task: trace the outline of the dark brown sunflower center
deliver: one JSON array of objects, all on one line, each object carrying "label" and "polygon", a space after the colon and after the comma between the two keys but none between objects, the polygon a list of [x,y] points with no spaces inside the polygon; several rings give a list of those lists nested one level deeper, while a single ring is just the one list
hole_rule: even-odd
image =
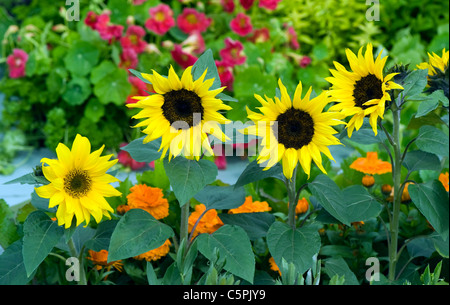
[{"label": "dark brown sunflower center", "polygon": [[360,108],[365,109],[369,108],[369,106],[363,104],[373,99],[381,99],[383,96],[382,81],[373,74],[369,74],[356,82],[354,87],[353,96],[355,100],[355,105]]},{"label": "dark brown sunflower center", "polygon": [[183,122],[187,123],[189,127],[183,127],[183,124],[177,124],[178,129],[186,129],[199,124],[203,115],[204,111],[201,101],[201,99],[195,92],[184,89],[174,90],[168,92],[164,94],[164,103],[162,107],[164,117],[172,124],[175,122]]},{"label": "dark brown sunflower center", "polygon": [[67,194],[74,198],[79,198],[85,196],[91,188],[92,181],[87,172],[83,170],[77,169],[73,169],[65,176],[64,181],[64,189]]},{"label": "dark brown sunflower center", "polygon": [[274,134],[277,139],[279,143],[284,145],[286,149],[289,148],[299,149],[305,145],[309,144],[311,142],[314,135],[314,122],[311,116],[307,112],[293,108],[290,108],[285,112],[281,114],[277,117],[277,123],[273,125]]}]

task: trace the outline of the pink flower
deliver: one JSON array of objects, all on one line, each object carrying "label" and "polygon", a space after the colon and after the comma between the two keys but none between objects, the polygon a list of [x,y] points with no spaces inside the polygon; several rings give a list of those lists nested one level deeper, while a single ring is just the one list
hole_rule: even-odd
[{"label": "pink flower", "polygon": [[299,49],[300,47],[300,43],[299,45],[297,34],[295,30],[292,26],[288,26],[287,29],[287,35],[290,47],[295,50]]},{"label": "pink flower", "polygon": [[98,20],[98,16],[95,12],[91,11],[89,11],[84,21],[84,23],[92,29],[95,29],[96,24]]},{"label": "pink flower", "polygon": [[196,62],[198,58],[182,49],[181,45],[176,44],[175,43],[174,48],[171,52],[171,54],[175,62],[179,65],[184,69],[185,69],[190,66],[191,66]]},{"label": "pink flower", "polygon": [[182,13],[177,18],[177,25],[184,33],[191,34],[196,31],[200,32],[204,32],[208,28],[211,23],[211,19],[206,17],[205,13],[201,13],[192,8],[184,8]]},{"label": "pink flower", "polygon": [[216,61],[218,60],[215,61],[221,83],[222,86],[226,86],[227,90],[231,91],[233,90],[233,86],[234,78],[232,71],[232,66],[228,65],[226,62],[222,61]]},{"label": "pink flower", "polygon": [[216,165],[219,170],[225,170],[227,167],[227,162],[226,157],[225,155],[221,155],[219,156],[215,156],[215,160],[214,161]]},{"label": "pink flower", "polygon": [[196,32],[192,33],[188,38],[181,43],[181,46],[182,44],[184,50],[189,50],[188,54],[189,53],[191,53],[202,54],[205,50],[205,43],[201,33],[196,31]]},{"label": "pink flower", "polygon": [[25,76],[25,71],[26,63],[28,60],[28,54],[24,51],[21,49],[14,49],[12,54],[7,57],[6,63],[8,64],[9,70],[9,77],[12,78],[19,78]]},{"label": "pink flower", "polygon": [[254,43],[262,43],[268,41],[270,38],[270,33],[268,29],[266,28],[262,28],[260,29],[255,29],[252,36],[248,38],[248,40],[253,42]]},{"label": "pink flower", "polygon": [[133,0],[133,5],[140,5],[146,2],[148,0]]},{"label": "pink flower", "polygon": [[243,46],[241,42],[237,40],[235,41],[228,37],[225,40],[225,48],[219,51],[219,53],[223,61],[230,66],[240,65],[244,63],[246,61],[246,57],[243,53]]},{"label": "pink flower", "polygon": [[230,24],[231,30],[241,36],[245,36],[249,34],[253,31],[253,27],[251,23],[250,17],[241,12],[235,18],[231,20]]},{"label": "pink flower", "polygon": [[268,9],[269,10],[274,10],[276,9],[279,2],[281,2],[281,0],[260,0],[259,5],[259,7]]},{"label": "pink flower", "polygon": [[225,12],[230,13],[234,12],[235,6],[234,0],[221,0],[221,4],[223,7]]},{"label": "pink flower", "polygon": [[160,4],[157,6],[149,9],[150,18],[145,21],[145,27],[149,30],[159,35],[163,35],[169,31],[175,24],[175,21],[173,17],[173,12],[169,6],[165,4]]},{"label": "pink flower", "polygon": [[127,70],[130,69],[135,69],[138,63],[138,58],[136,52],[131,48],[126,48],[125,50],[124,48],[120,56],[120,60],[119,67]]},{"label": "pink flower", "polygon": [[305,55],[304,57],[303,55],[299,63],[301,68],[305,68],[309,65],[310,65],[312,61],[311,58]]},{"label": "pink flower", "polygon": [[255,0],[239,0],[240,2],[240,3],[245,10],[247,10],[253,5],[254,1]]},{"label": "pink flower", "polygon": [[[127,167],[129,167],[133,170],[137,170],[146,166],[146,163],[144,162],[138,162],[133,159],[127,151],[121,150],[118,153],[118,162]],[[119,146],[122,147],[123,147],[127,145],[127,143],[123,143]]]},{"label": "pink flower", "polygon": [[141,39],[145,36],[145,29],[139,26],[133,25],[127,29],[126,34],[125,36],[120,38],[120,43],[121,41],[122,48],[126,49],[127,48],[131,48],[138,54],[144,52],[146,46],[146,42]]}]

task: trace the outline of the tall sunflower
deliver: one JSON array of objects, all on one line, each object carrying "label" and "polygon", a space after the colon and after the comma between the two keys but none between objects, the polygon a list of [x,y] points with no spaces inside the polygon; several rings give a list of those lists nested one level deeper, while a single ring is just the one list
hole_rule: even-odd
[{"label": "tall sunflower", "polygon": [[49,198],[49,209],[58,206],[56,214],[58,225],[64,225],[66,229],[71,226],[73,217],[76,216],[76,227],[84,221],[89,224],[92,215],[98,224],[104,216],[110,218],[109,212],[114,212],[104,197],[119,196],[122,194],[108,183],[120,181],[105,172],[116,163],[118,159],[109,161],[112,155],[100,156],[105,146],[91,153],[91,146],[88,139],[77,134],[71,149],[61,143],[56,147],[57,159],[51,159],[45,158],[41,159],[43,174],[50,183],[35,189],[37,194],[43,198]]},{"label": "tall sunflower", "polygon": [[194,81],[191,72],[192,66],[187,68],[180,79],[171,65],[167,79],[153,70],[153,75],[142,73],[143,77],[151,82],[156,93],[149,96],[139,96],[133,97],[139,101],[133,104],[126,104],[130,108],[138,108],[143,109],[132,118],[143,120],[134,127],[147,127],[142,131],[147,135],[143,142],[147,143],[161,137],[162,141],[160,148],[162,152],[161,158],[164,158],[169,149],[169,160],[181,154],[190,159],[194,158],[198,160],[201,155],[202,148],[213,154],[208,138],[208,133],[224,142],[229,138],[223,133],[219,124],[226,124],[230,121],[217,111],[232,109],[215,96],[223,91],[224,87],[213,90],[209,90],[213,83],[214,79],[205,79],[206,69],[201,77]]},{"label": "tall sunflower", "polygon": [[357,56],[350,50],[346,48],[346,54],[352,71],[347,71],[345,67],[337,62],[333,62],[337,70],[329,69],[333,76],[325,79],[333,85],[329,92],[336,104],[329,109],[332,111],[342,111],[347,116],[352,116],[347,125],[348,135],[350,138],[354,129],[359,130],[363,123],[364,118],[368,116],[371,127],[377,136],[377,123],[378,117],[383,118],[385,109],[386,102],[391,100],[390,96],[388,91],[394,89],[403,89],[403,87],[390,80],[398,73],[393,73],[383,76],[383,70],[388,56],[381,58],[382,51],[374,61],[373,50],[373,46],[369,43],[366,48],[364,56],[362,46],[359,51]]},{"label": "tall sunflower", "polygon": [[255,135],[262,137],[261,144],[262,148],[258,157],[258,163],[264,165],[266,170],[278,162],[282,161],[283,173],[287,179],[291,179],[295,168],[299,162],[309,178],[312,159],[322,172],[326,173],[322,163],[322,152],[330,159],[334,160],[327,146],[340,144],[339,140],[332,135],[338,133],[330,126],[346,124],[338,119],[344,118],[340,112],[323,112],[324,107],[331,101],[325,92],[310,100],[311,86],[302,100],[302,86],[301,81],[297,86],[292,100],[281,80],[278,81],[282,98],[277,97],[273,99],[266,96],[265,99],[255,93],[255,98],[261,103],[262,107],[258,107],[261,113],[254,112],[247,108],[248,118],[252,120],[255,124],[243,130],[243,133]]}]

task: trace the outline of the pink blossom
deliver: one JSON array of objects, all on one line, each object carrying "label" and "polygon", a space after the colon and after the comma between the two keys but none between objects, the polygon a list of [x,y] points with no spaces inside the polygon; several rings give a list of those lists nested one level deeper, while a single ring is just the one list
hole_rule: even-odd
[{"label": "pink blossom", "polygon": [[268,41],[270,38],[270,33],[268,29],[266,28],[262,28],[260,29],[255,29],[252,36],[248,38],[248,40],[253,42],[254,43],[262,43]]},{"label": "pink blossom", "polygon": [[309,65],[310,65],[312,61],[311,58],[305,55],[304,57],[303,55],[299,63],[301,68],[305,68]]},{"label": "pink blossom", "polygon": [[269,10],[274,10],[276,9],[279,2],[281,2],[281,0],[260,0],[259,5],[259,7],[268,9]]},{"label": "pink blossom", "polygon": [[184,8],[182,13],[177,18],[177,25],[184,33],[191,34],[196,31],[200,32],[204,32],[208,28],[211,23],[211,19],[206,17],[205,13],[201,13],[196,10],[192,8]]},{"label": "pink blossom", "polygon": [[176,44],[175,43],[174,48],[171,52],[172,57],[176,63],[180,65],[183,69],[185,69],[190,66],[191,66],[196,62],[198,58],[182,49],[181,45]]},{"label": "pink blossom", "polygon": [[140,5],[146,2],[148,0],[133,0],[133,5]]},{"label": "pink blossom", "polygon": [[239,0],[240,2],[240,3],[245,10],[247,10],[253,5],[254,1],[255,0]]},{"label": "pink blossom", "polygon": [[233,73],[232,66],[223,61],[215,61],[221,83],[222,86],[226,86],[227,90],[231,91],[233,90],[233,86],[234,78]]},{"label": "pink blossom", "polygon": [[251,23],[250,17],[241,12],[233,19],[231,20],[230,25],[232,31],[241,36],[245,36],[249,34],[253,31],[253,27]]},{"label": "pink blossom", "polygon": [[219,53],[223,61],[230,66],[240,65],[244,63],[246,61],[246,57],[243,53],[243,46],[241,42],[237,40],[235,41],[228,37],[225,40],[225,48],[219,51]]},{"label": "pink blossom", "polygon": [[234,12],[235,6],[234,0],[221,0],[221,4],[223,7],[225,12],[230,13]]},{"label": "pink blossom", "polygon": [[95,29],[96,24],[98,20],[98,16],[95,12],[91,11],[89,11],[84,21],[84,23],[92,29]]},{"label": "pink blossom", "polygon": [[142,39],[145,35],[145,29],[139,26],[133,25],[127,29],[126,34],[125,36],[120,38],[120,43],[121,41],[122,48],[126,49],[127,48],[132,48],[138,54],[142,53],[145,50],[147,43]]},{"label": "pink blossom", "polygon": [[188,54],[189,53],[191,53],[202,54],[205,50],[205,43],[201,33],[196,31],[196,32],[192,33],[188,38],[181,43],[181,46],[182,44],[184,50],[189,50]]},{"label": "pink blossom", "polygon": [[227,167],[227,163],[226,156],[224,155],[218,155],[220,156],[215,156],[215,160],[214,161],[216,165],[219,170],[225,170]]},{"label": "pink blossom", "polygon": [[297,34],[295,30],[292,26],[288,26],[287,29],[287,35],[289,43],[289,45],[292,49],[296,50],[300,48],[300,43],[299,45]]},{"label": "pink blossom", "polygon": [[175,24],[175,21],[173,17],[173,12],[169,6],[165,4],[160,4],[157,6],[149,9],[150,18],[145,21],[145,27],[149,30],[159,35],[163,35],[169,31]]},{"label": "pink blossom", "polygon": [[9,70],[9,77],[12,78],[19,78],[25,76],[25,71],[26,63],[28,60],[28,54],[24,51],[21,49],[14,49],[12,54],[7,57],[6,63],[8,64]]},{"label": "pink blossom", "polygon": [[138,58],[136,52],[131,48],[125,48],[127,49],[123,49],[122,53],[120,55],[120,60],[119,67],[127,70],[130,69],[135,69],[138,63]]}]

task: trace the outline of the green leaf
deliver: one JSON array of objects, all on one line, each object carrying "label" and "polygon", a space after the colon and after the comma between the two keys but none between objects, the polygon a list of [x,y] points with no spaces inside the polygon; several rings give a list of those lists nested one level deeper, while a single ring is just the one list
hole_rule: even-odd
[{"label": "green leaf", "polygon": [[64,233],[64,229],[58,226],[56,222],[51,220],[49,216],[42,211],[35,211],[28,216],[23,227],[24,234],[23,241],[23,256],[25,268],[28,276],[32,274],[41,263],[48,255],[53,248],[60,240]]},{"label": "green leaf", "polygon": [[243,186],[250,183],[270,177],[274,177],[283,180],[284,178],[281,164],[278,163],[269,169],[265,171],[263,166],[257,163],[257,159],[249,163],[239,177],[235,185],[236,188]]},{"label": "green leaf", "polygon": [[210,79],[215,79],[209,90],[219,89],[221,85],[220,79],[216,65],[213,56],[211,49],[208,49],[200,56],[194,64],[191,71],[194,81],[201,77],[203,73],[207,70],[206,77],[205,75],[205,80]]},{"label": "green leaf", "polygon": [[70,48],[67,54],[64,59],[65,67],[73,74],[79,76],[84,76],[90,73],[92,69],[97,63],[99,59],[100,53],[96,46],[88,42],[84,41],[76,41]]},{"label": "green leaf", "polygon": [[420,103],[417,112],[415,116],[416,118],[421,117],[426,115],[430,112],[436,109],[439,105],[441,102],[444,106],[448,107],[449,101],[447,97],[444,94],[443,90],[437,90],[432,93],[428,95],[423,96],[423,95],[416,96],[409,98],[409,101],[419,101]]},{"label": "green leaf", "polygon": [[238,226],[224,225],[212,234],[200,234],[198,237],[198,249],[204,256],[210,260],[214,259],[214,249],[217,248],[219,250],[220,256],[225,258],[225,264],[223,268],[234,275],[238,276],[251,283],[253,283],[255,268],[255,258],[250,241],[247,236],[244,230]]},{"label": "green leaf", "polygon": [[415,142],[418,148],[423,151],[435,154],[442,156],[449,156],[449,136],[440,130],[433,126],[425,125],[420,128],[418,137]]},{"label": "green leaf", "polygon": [[24,285],[28,283],[34,276],[34,272],[28,277],[25,269],[22,252],[23,244],[23,240],[18,240],[8,247],[0,256],[0,285]]},{"label": "green leaf", "polygon": [[440,171],[441,167],[440,160],[436,155],[431,153],[418,150],[419,151],[410,151],[406,154],[402,164],[410,172],[421,170],[429,170]]},{"label": "green leaf", "polygon": [[231,209],[236,208],[242,205],[245,201],[245,191],[243,187],[237,188],[232,187],[234,186],[207,186],[195,195],[194,198],[205,205],[207,209],[215,209],[219,210],[226,209]]},{"label": "green leaf", "polygon": [[151,82],[143,77],[142,74],[142,72],[137,71],[133,69],[128,69],[128,71],[145,83],[150,84],[151,84]]},{"label": "green leaf", "polygon": [[16,225],[14,221],[14,214],[10,208],[4,200],[0,198],[0,247],[6,248],[14,242],[20,238],[18,234]]},{"label": "green leaf", "polygon": [[347,188],[342,191],[344,199],[345,205],[345,210],[347,214],[347,220],[351,223],[353,222],[366,221],[371,218],[378,216],[382,209],[381,205],[367,190],[367,189],[360,185],[355,185]]},{"label": "green leaf", "polygon": [[435,251],[435,249],[432,238],[428,237],[430,236],[424,236],[426,237],[422,237],[416,238],[412,240],[407,244],[407,248],[408,252],[411,257],[424,257],[429,258]]},{"label": "green leaf", "polygon": [[97,252],[103,249],[108,250],[112,234],[113,233],[118,222],[117,220],[112,220],[106,221],[100,223],[97,228],[95,234],[91,239],[86,242],[85,246],[90,249]]},{"label": "green leaf", "polygon": [[404,89],[402,92],[403,96],[413,96],[422,93],[428,81],[427,79],[428,73],[428,69],[417,69],[408,74],[408,75],[404,80],[402,85]]},{"label": "green leaf", "polygon": [[158,152],[161,144],[161,139],[159,138],[153,141],[144,144],[143,141],[145,137],[143,137],[134,140],[127,145],[120,149],[129,153],[132,158],[138,162],[144,162],[148,163],[158,159],[161,157],[161,152]]},{"label": "green leaf", "polygon": [[346,262],[342,257],[332,257],[334,258],[329,258],[325,260],[325,262],[324,269],[326,274],[331,278],[335,276],[339,277],[344,276],[345,280],[344,285],[359,285],[359,282],[356,277],[354,273],[351,271]]},{"label": "green leaf", "polygon": [[168,160],[164,160],[164,167],[175,195],[181,207],[185,204],[208,184],[214,182],[218,173],[217,167],[213,162],[203,159],[198,161],[194,160],[190,160],[183,157],[176,157],[169,162]]},{"label": "green leaf", "polygon": [[271,226],[267,234],[267,242],[269,250],[274,259],[276,264],[281,267],[282,257],[289,263],[293,263],[299,273],[303,273],[312,267],[314,263],[313,256],[319,252],[321,245],[321,240],[316,227],[310,226],[305,226],[298,228],[295,230],[290,226],[282,222],[276,221]]},{"label": "green leaf", "polygon": [[99,102],[97,98],[96,99],[95,97],[90,99],[86,106],[84,110],[84,115],[94,123],[96,123],[103,117],[105,113],[105,109],[104,105]]},{"label": "green leaf", "polygon": [[34,173],[29,173],[4,183],[5,184],[14,184],[18,183],[23,184],[40,185],[44,184],[45,185],[51,183],[43,176],[38,176]]},{"label": "green leaf", "polygon": [[447,193],[441,182],[437,180],[434,180],[429,182],[421,184],[412,184],[407,187],[412,200],[419,210],[425,217],[431,225],[441,236],[444,240],[449,238],[449,206],[448,202],[449,198]]},{"label": "green leaf", "polygon": [[431,236],[434,246],[436,250],[442,257],[449,258],[449,239],[447,238],[446,240],[441,237],[440,235],[435,232],[434,232]]},{"label": "green leaf", "polygon": [[119,68],[115,65],[115,64],[108,60],[103,60],[101,63],[92,70],[90,78],[91,82],[95,85],[96,84],[102,79],[106,76],[114,71]]},{"label": "green leaf", "polygon": [[125,102],[127,97],[130,93],[132,88],[131,84],[128,81],[128,75],[126,70],[120,69],[118,68],[113,71],[109,73],[96,83],[94,87],[94,93],[102,104],[107,104],[111,102],[118,106],[122,106]]},{"label": "green leaf", "polygon": [[65,91],[62,96],[63,100],[67,102],[68,104],[73,106],[80,105],[91,95],[91,90],[90,83],[87,79],[83,78],[73,78],[68,84]]},{"label": "green leaf", "polygon": [[270,227],[275,221],[275,217],[273,214],[264,212],[259,212],[255,213],[249,213],[227,214],[219,214],[220,219],[226,224],[231,225],[235,225],[240,227],[244,229],[248,236],[250,240],[255,240],[262,237],[265,237]]},{"label": "green leaf", "polygon": [[141,209],[131,209],[120,219],[111,236],[109,247],[108,262],[114,261],[136,256],[162,246],[166,240],[174,235],[173,230],[168,226],[160,222],[147,212]]}]

